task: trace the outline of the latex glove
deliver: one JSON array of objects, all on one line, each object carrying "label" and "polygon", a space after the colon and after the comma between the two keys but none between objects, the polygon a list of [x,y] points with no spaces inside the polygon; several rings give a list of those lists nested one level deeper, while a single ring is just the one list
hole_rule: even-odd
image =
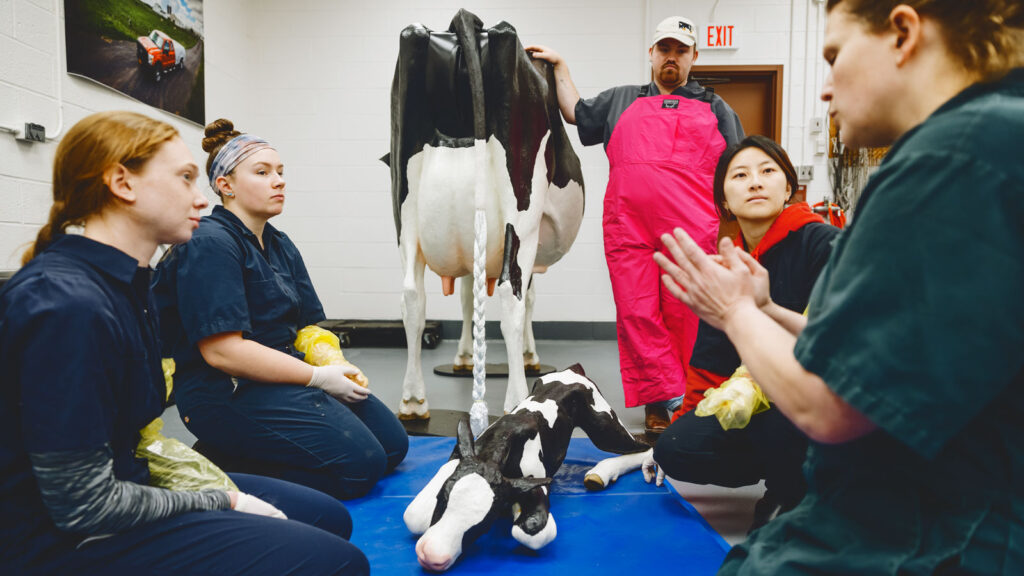
[{"label": "latex glove", "polygon": [[641,467],[645,482],[650,483],[654,479],[657,486],[662,486],[665,477],[665,473],[655,461],[653,457],[653,450],[649,450],[646,454],[642,463]]},{"label": "latex glove", "polygon": [[272,505],[254,496],[238,491],[237,496],[233,509],[240,512],[282,519],[287,519],[287,517],[283,512]]},{"label": "latex glove", "polygon": [[359,402],[366,399],[370,393],[369,389],[361,386],[349,377],[360,373],[358,368],[351,365],[330,365],[313,367],[313,375],[307,386],[321,389],[340,401],[351,403]]},{"label": "latex glove", "polygon": [[349,378],[364,388],[368,388],[369,384],[368,379],[362,371],[356,366],[346,361],[339,364],[339,365],[351,370]]}]

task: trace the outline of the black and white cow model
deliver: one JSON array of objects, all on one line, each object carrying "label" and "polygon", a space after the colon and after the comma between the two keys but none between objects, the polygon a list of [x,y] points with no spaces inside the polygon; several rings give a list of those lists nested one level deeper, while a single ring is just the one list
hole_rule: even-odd
[{"label": "black and white cow model", "polygon": [[417,540],[416,551],[420,565],[430,570],[443,571],[451,567],[465,546],[488,530],[499,515],[511,515],[513,519],[512,535],[519,543],[537,550],[553,540],[557,533],[555,521],[549,510],[548,485],[565,458],[573,430],[579,426],[600,450],[625,455],[603,460],[587,473],[584,481],[588,489],[595,490],[608,486],[622,474],[645,465],[645,478],[653,461],[649,447],[637,441],[623,425],[595,385],[577,364],[564,371],[546,375],[536,381],[531,395],[485,430],[474,443],[465,421],[459,424],[458,441],[452,455],[406,509],[403,519],[411,532],[423,535]]},{"label": "black and white cow model", "polygon": [[[454,279],[474,275],[475,212],[486,213],[486,274],[489,290],[496,280],[503,313],[501,326],[509,360],[522,357],[527,294],[533,272],[553,264],[567,252],[579,231],[584,207],[582,172],[561,120],[550,65],[532,60],[519,42],[514,27],[504,22],[486,30],[475,15],[460,9],[447,32],[435,32],[415,23],[401,32],[400,50],[392,87],[392,129],[390,154],[384,158],[391,170],[393,210],[403,264],[402,310],[408,346],[408,360],[399,415],[403,419],[429,417],[420,361],[421,337],[425,319],[424,266],[441,276],[444,294],[454,292]],[[509,410],[528,393],[523,365],[512,361],[504,409]],[[455,364],[466,366],[465,337]]]}]

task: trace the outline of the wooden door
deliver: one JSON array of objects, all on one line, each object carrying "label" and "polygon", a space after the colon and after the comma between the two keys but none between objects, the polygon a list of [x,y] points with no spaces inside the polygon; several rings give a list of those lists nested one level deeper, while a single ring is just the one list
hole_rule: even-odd
[{"label": "wooden door", "polygon": [[781,141],[782,85],[782,66],[697,66],[692,67],[690,77],[697,80],[701,85],[712,89],[728,103],[739,116],[746,134],[759,134]]},{"label": "wooden door", "polygon": [[[759,134],[773,139],[777,142],[781,141],[782,84],[783,66],[698,66],[691,68],[690,78],[697,80],[702,86],[712,89],[728,103],[738,115],[746,135]],[[734,237],[739,233],[738,224],[734,221],[722,221],[720,225],[719,237],[727,236]]]}]

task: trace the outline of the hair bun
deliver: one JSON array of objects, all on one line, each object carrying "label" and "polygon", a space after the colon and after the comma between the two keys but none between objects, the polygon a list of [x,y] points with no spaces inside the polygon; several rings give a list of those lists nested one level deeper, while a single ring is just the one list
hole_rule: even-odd
[{"label": "hair bun", "polygon": [[222,118],[212,122],[205,127],[204,138],[202,142],[202,147],[204,151],[211,152],[242,133],[235,130],[233,123],[229,120]]}]

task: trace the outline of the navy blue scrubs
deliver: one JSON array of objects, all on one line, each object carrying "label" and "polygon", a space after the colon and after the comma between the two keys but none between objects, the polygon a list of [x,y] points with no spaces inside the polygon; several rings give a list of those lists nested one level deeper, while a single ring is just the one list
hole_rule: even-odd
[{"label": "navy blue scrubs", "polygon": [[[0,565],[5,573],[138,573],[147,569],[199,573],[216,564],[221,573],[238,573],[255,554],[286,541],[316,542],[324,551],[317,557],[310,545],[281,551],[273,564],[255,567],[249,573],[280,574],[274,569],[295,564],[326,562],[317,566],[352,566],[351,574],[365,573],[365,557],[344,539],[351,531],[351,519],[342,505],[307,488],[265,478],[238,476],[238,486],[277,504],[289,517],[306,523],[283,521],[230,511],[193,512],[139,526],[114,536],[82,543],[90,535],[65,532],[56,527],[43,503],[28,454],[98,449],[109,444],[113,454],[113,471],[117,480],[148,484],[149,475],[146,460],[134,456],[140,429],[162,413],[164,388],[160,366],[155,307],[149,287],[150,269],[139,267],[136,259],[110,246],[79,236],[61,236],[10,279],[0,294]],[[245,544],[210,537],[223,530],[248,534]]]},{"label": "navy blue scrubs", "polygon": [[398,419],[375,395],[353,404],[343,404],[317,388],[259,382],[233,377],[207,364],[198,350],[198,341],[224,332],[241,332],[243,337],[301,359],[303,355],[292,347],[298,329],[326,318],[298,250],[286,235],[267,223],[263,233],[263,246],[233,213],[217,205],[188,243],[176,246],[158,266],[154,286],[164,330],[165,353],[176,358],[175,398],[184,423],[226,470],[257,471],[309,486],[342,499],[364,496],[380,478],[395,468],[406,455],[409,441]]}]

